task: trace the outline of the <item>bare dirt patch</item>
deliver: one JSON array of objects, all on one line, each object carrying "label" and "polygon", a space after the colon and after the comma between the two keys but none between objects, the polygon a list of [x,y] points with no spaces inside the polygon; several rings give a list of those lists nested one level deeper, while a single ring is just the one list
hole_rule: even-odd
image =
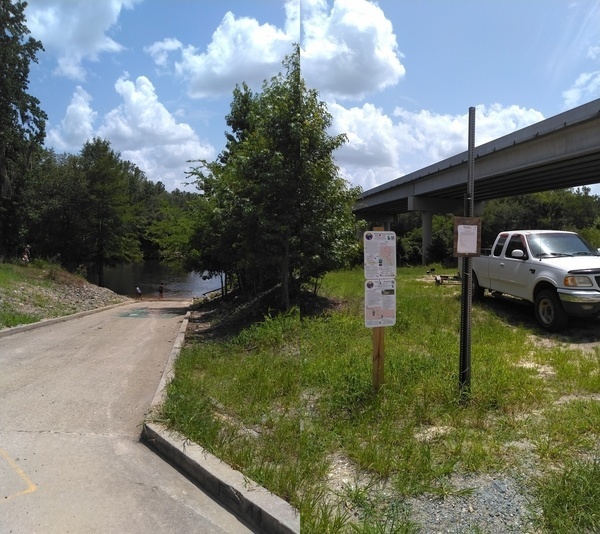
[{"label": "bare dirt patch", "polygon": [[518,367],[535,370],[537,373],[539,378],[543,379],[551,377],[556,375],[555,370],[549,365],[538,364],[538,363],[527,361],[522,361],[517,364]]}]

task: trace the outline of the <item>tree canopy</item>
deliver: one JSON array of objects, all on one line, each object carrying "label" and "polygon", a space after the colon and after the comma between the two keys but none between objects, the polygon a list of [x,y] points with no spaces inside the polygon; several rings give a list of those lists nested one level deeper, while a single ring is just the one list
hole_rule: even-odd
[{"label": "tree canopy", "polygon": [[24,12],[27,2],[5,0],[0,0],[0,63],[2,71],[0,78],[0,253],[5,252],[15,245],[22,232],[20,213],[20,188],[23,184],[20,180],[25,170],[31,166],[33,157],[44,141],[46,115],[41,108],[39,100],[28,93],[30,64],[37,61],[37,53],[44,48],[40,41],[26,36],[30,33],[26,25]]},{"label": "tree canopy", "polygon": [[236,87],[227,121],[232,131],[228,133],[226,149],[216,162],[204,162],[192,171],[202,196],[192,242],[192,262],[197,268],[227,272],[243,290],[261,291],[277,285],[281,288],[281,306],[288,309],[303,285],[320,278],[329,270],[343,266],[356,248],[356,223],[351,211],[359,189],[351,188],[339,174],[332,153],[345,142],[345,136],[328,134],[332,119],[316,91],[308,89],[300,73],[300,54],[297,46],[294,52],[283,61],[285,72],[264,83],[261,93],[254,94],[246,85]]},{"label": "tree canopy", "polygon": [[109,141],[96,138],[85,143],[79,154],[58,154],[44,149],[37,164],[26,174],[23,195],[25,233],[22,238],[31,245],[35,256],[59,259],[65,265],[84,265],[97,273],[102,286],[104,266],[159,257],[159,245],[151,231],[163,209],[167,210],[172,195],[166,192],[163,184],[150,182],[142,171],[111,148]]}]

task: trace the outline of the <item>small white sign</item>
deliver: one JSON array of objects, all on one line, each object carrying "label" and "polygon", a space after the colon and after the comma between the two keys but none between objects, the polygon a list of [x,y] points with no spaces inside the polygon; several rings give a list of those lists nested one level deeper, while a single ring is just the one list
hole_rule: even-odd
[{"label": "small white sign", "polygon": [[477,225],[466,225],[460,224],[458,227],[458,233],[457,252],[460,254],[465,254],[470,255],[478,253],[478,229]]},{"label": "small white sign", "polygon": [[365,326],[370,328],[377,327],[393,326],[396,321],[396,283],[395,279],[378,279],[374,280],[365,280],[365,297],[364,306]]},{"label": "small white sign", "polygon": [[387,231],[368,231],[364,233],[364,274],[366,279],[396,278],[396,236],[395,232]]}]

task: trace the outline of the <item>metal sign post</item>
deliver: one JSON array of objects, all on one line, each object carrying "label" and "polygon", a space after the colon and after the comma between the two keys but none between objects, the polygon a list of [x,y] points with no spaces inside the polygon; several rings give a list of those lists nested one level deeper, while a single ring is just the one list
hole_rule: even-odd
[{"label": "metal sign post", "polygon": [[[461,399],[466,401],[470,397],[471,377],[471,319],[472,297],[472,256],[478,254],[478,249],[474,254],[469,252],[459,255],[463,256],[463,262],[461,304],[460,358],[459,367],[459,390]],[[467,192],[465,202],[465,217],[472,218],[474,210],[474,153],[475,131],[475,108],[470,106],[469,111]],[[460,246],[461,235],[457,235],[457,246]],[[463,243],[470,244],[472,240],[464,238]]]}]

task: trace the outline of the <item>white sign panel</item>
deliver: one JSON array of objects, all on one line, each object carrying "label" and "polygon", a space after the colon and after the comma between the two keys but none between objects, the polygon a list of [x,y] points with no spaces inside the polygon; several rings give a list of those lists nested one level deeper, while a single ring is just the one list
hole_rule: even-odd
[{"label": "white sign panel", "polygon": [[396,236],[395,232],[387,231],[368,231],[364,233],[364,273],[366,279],[395,278],[396,274]]},{"label": "white sign panel", "polygon": [[377,280],[365,280],[365,327],[378,327],[393,326],[396,321],[396,281],[393,279],[381,279]]},{"label": "white sign panel", "polygon": [[457,252],[460,254],[466,254],[468,255],[477,254],[478,250],[478,229],[477,225],[462,225],[461,223],[458,227],[458,231]]}]

